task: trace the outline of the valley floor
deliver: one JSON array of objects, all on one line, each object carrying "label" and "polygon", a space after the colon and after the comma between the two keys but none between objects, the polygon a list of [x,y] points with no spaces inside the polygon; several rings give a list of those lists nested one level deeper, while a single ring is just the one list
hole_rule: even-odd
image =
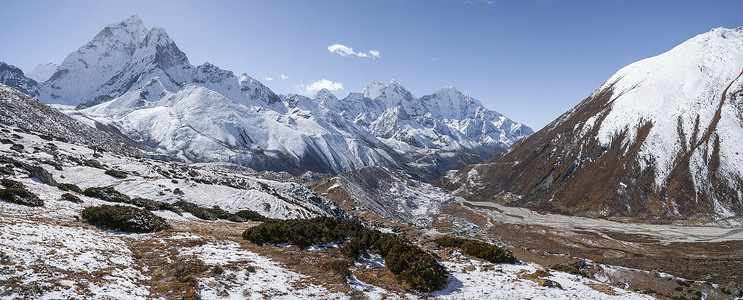
[{"label": "valley floor", "polygon": [[[602,266],[596,271],[607,282],[621,285],[631,290],[642,291],[660,298],[695,298],[703,296],[707,299],[728,299],[734,296],[721,291],[731,282],[743,282],[743,229],[732,220],[724,227],[717,225],[698,226],[662,225],[612,221],[535,212],[527,209],[508,207],[492,203],[473,202],[460,199],[442,209],[446,214],[438,218],[445,221],[453,215],[460,216],[458,226],[451,227],[451,222],[433,224],[444,232],[479,235],[510,246],[516,257],[543,265],[568,264],[582,261]],[[465,222],[472,222],[478,226],[476,231],[461,225]]]}]

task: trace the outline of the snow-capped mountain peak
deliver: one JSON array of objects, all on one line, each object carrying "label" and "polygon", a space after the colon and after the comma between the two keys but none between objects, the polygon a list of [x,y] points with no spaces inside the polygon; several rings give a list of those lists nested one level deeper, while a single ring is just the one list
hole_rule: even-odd
[{"label": "snow-capped mountain peak", "polygon": [[176,91],[182,83],[192,78],[193,69],[185,55],[170,38],[164,29],[156,27],[148,30],[139,17],[134,15],[122,21],[106,26],[90,42],[69,54],[49,79],[40,88],[39,98],[46,103],[57,103],[87,107],[113,99],[130,90],[140,87],[153,77],[160,77],[169,90]]},{"label": "snow-capped mountain peak", "polygon": [[[532,131],[482,107],[480,103],[451,88],[419,99],[394,79],[387,85],[373,79],[362,93],[352,93],[340,100],[328,90],[321,90],[312,99],[298,96],[279,96],[260,82],[243,73],[239,77],[210,63],[194,67],[164,29],[156,27],[148,29],[136,15],[118,23],[107,26],[90,42],[68,56],[51,78],[42,84],[39,98],[44,102],[74,105],[90,118],[115,126],[135,140],[158,147],[165,154],[192,161],[226,160],[259,169],[284,170],[299,173],[309,170],[328,173],[343,172],[365,166],[407,167],[430,180],[444,170],[474,162],[481,162]],[[465,154],[463,159],[449,159],[456,153]]]},{"label": "snow-capped mountain peak", "polygon": [[[587,98],[544,128],[504,154],[497,156],[489,163],[443,178],[443,185],[450,184],[452,189],[459,189],[464,182],[485,182],[465,193],[472,195],[492,195],[504,191],[526,195],[518,204],[571,213],[604,216],[631,216],[643,218],[679,218],[704,220],[731,217],[743,213],[743,158],[740,150],[743,137],[743,29],[716,28],[692,38],[662,54],[639,61],[622,68]],[[468,173],[487,175],[470,178]]]},{"label": "snow-capped mountain peak", "polygon": [[378,98],[387,87],[386,85],[375,79],[371,81],[370,81],[364,89],[363,91],[363,95],[365,98],[374,99]]},{"label": "snow-capped mountain peak", "polygon": [[332,92],[327,89],[324,88],[319,91],[313,96],[313,100],[317,102],[323,103],[327,101],[338,101],[338,99]]},{"label": "snow-capped mountain peak", "polygon": [[44,63],[39,65],[31,71],[26,74],[26,76],[34,80],[38,83],[42,83],[49,79],[53,74],[58,69],[59,65],[52,63]]}]

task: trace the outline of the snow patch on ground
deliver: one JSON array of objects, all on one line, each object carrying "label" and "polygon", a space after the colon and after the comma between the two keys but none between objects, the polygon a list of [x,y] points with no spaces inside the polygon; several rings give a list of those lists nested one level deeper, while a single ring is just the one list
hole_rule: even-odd
[{"label": "snow patch on ground", "polygon": [[[225,270],[223,275],[237,279],[231,281],[219,280],[212,278],[200,278],[201,294],[205,299],[224,298],[247,299],[262,299],[266,298],[279,299],[288,299],[347,298],[345,295],[331,292],[321,286],[307,282],[309,277],[286,269],[270,259],[245,249],[241,249],[238,243],[232,242],[215,242],[192,248],[185,248],[181,251],[181,255],[194,255],[207,264],[214,265],[225,265],[231,262],[239,262],[243,268]],[[252,272],[247,270],[247,266],[253,266],[256,270]]]}]

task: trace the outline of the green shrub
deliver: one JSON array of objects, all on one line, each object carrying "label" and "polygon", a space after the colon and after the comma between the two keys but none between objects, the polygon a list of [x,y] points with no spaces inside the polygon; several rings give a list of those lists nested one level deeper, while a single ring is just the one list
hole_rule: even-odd
[{"label": "green shrub", "polygon": [[128,206],[116,205],[103,205],[95,207],[88,207],[82,211],[82,217],[87,220],[90,224],[114,230],[137,233],[155,232],[170,228],[163,218],[157,216],[146,210]]},{"label": "green shrub", "polygon": [[127,177],[127,173],[117,170],[109,169],[104,172],[105,174],[116,178],[120,178],[122,179]]},{"label": "green shrub", "polygon": [[13,188],[24,189],[25,187],[23,184],[23,183],[13,180],[7,178],[4,178],[0,179],[0,184],[1,184],[6,188]]},{"label": "green shrub", "polygon": [[434,257],[417,247],[407,244],[397,244],[390,249],[388,254],[385,258],[385,263],[388,269],[395,275],[397,279],[409,283],[413,289],[425,292],[430,292],[439,290],[446,285],[447,275],[446,269],[436,261]]},{"label": "green shrub", "polygon": [[351,221],[341,220],[330,217],[318,217],[312,219],[298,220],[268,221],[258,226],[247,229],[243,234],[244,238],[254,243],[259,244],[269,243],[274,244],[288,243],[299,246],[304,248],[314,244],[321,244],[334,242],[338,242],[361,231],[363,227],[360,223]]},{"label": "green shrub", "polygon": [[321,267],[324,270],[328,271],[332,271],[344,277],[347,277],[351,275],[351,271],[349,269],[349,262],[345,260],[336,260],[328,262],[322,264]]},{"label": "green shrub", "polygon": [[173,205],[178,207],[185,211],[190,213],[196,217],[205,220],[228,219],[232,218],[234,214],[225,211],[218,206],[215,206],[211,208],[204,208],[192,203],[186,201],[180,200]]},{"label": "green shrub", "polygon": [[556,271],[563,272],[571,274],[578,275],[585,277],[590,278],[589,274],[572,265],[558,264],[555,265],[551,267],[551,269]]},{"label": "green shrub", "polygon": [[211,208],[206,210],[210,213],[219,219],[229,219],[233,214],[230,213],[222,209],[218,206],[214,206]]},{"label": "green shrub", "polygon": [[435,243],[443,247],[447,247],[458,248],[464,251],[464,253],[493,263],[517,263],[518,261],[511,252],[494,245],[479,241],[453,237],[443,237],[438,239],[434,240]]},{"label": "green shrub", "polygon": [[74,203],[82,203],[83,201],[78,197],[72,194],[68,193],[63,193],[61,196],[60,200],[73,202]]},{"label": "green shrub", "polygon": [[246,222],[247,220],[235,214],[232,214],[228,219],[228,221],[241,223],[242,222]]},{"label": "green shrub", "polygon": [[411,244],[406,240],[394,234],[384,233],[364,228],[362,224],[356,221],[342,220],[330,217],[318,217],[313,219],[301,220],[267,220],[262,224],[248,229],[243,232],[243,238],[257,244],[279,244],[286,243],[304,247],[316,244],[335,242],[341,243],[347,241],[341,249],[342,253],[352,259],[356,259],[372,249],[376,249],[384,258],[388,268],[396,277],[398,281],[407,282],[414,289],[425,292],[429,292],[441,289],[446,285],[448,273],[444,267],[440,265],[432,255]]},{"label": "green shrub", "polygon": [[83,194],[86,196],[91,197],[97,198],[104,201],[120,203],[131,203],[131,198],[124,194],[117,191],[112,187],[92,187],[84,190]]},{"label": "green shrub", "polygon": [[35,194],[29,191],[24,188],[7,188],[5,189],[0,189],[0,198],[8,202],[29,206],[42,206],[44,205],[43,201]]},{"label": "green shrub", "polygon": [[83,194],[83,190],[76,185],[72,184],[62,183],[58,183],[57,188],[63,191],[72,191],[78,193]]},{"label": "green shrub", "polygon": [[259,221],[264,221],[266,218],[260,214],[254,211],[250,210],[241,210],[237,212],[234,214],[246,220]]},{"label": "green shrub", "polygon": [[140,207],[144,208],[151,211],[158,210],[159,208],[158,203],[155,201],[149,199],[138,197],[136,197],[131,199],[130,204]]}]

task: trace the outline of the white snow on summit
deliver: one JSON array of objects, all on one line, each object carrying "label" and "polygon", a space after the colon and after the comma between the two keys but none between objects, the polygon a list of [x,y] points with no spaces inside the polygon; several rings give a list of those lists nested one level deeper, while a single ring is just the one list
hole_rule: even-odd
[{"label": "white snow on summit", "polygon": [[[611,104],[612,108],[600,126],[597,139],[606,146],[621,132],[626,130],[628,135],[627,141],[635,141],[639,128],[632,125],[650,121],[654,124],[643,144],[638,160],[655,167],[656,185],[661,185],[671,170],[678,153],[684,148],[693,146],[711,125],[723,97],[727,100],[722,104],[721,118],[714,131],[719,134],[721,155],[727,158],[722,168],[725,172],[743,179],[743,157],[738,154],[743,145],[743,122],[740,117],[741,91],[743,87],[741,76],[743,69],[743,29],[716,28],[711,31],[697,36],[663,54],[634,63],[620,70],[599,89],[613,88],[616,97]],[[706,159],[700,152],[693,156],[691,169],[706,169]]]},{"label": "white snow on summit", "polygon": [[[298,174],[308,170],[325,173],[341,173],[365,166],[412,167],[431,180],[445,170],[484,160],[509,146],[520,138],[532,133],[531,129],[484,108],[477,100],[452,88],[446,88],[436,93],[418,98],[393,79],[387,86],[374,79],[362,93],[352,93],[341,100],[324,88],[311,98],[295,95],[279,96],[261,83],[245,74],[239,76],[208,63],[194,67],[162,28],[147,29],[139,18],[135,15],[118,23],[107,26],[90,42],[68,56],[51,77],[40,86],[39,99],[47,103],[77,106],[80,119],[91,119],[114,126],[134,140],[158,148],[162,153],[188,161],[228,161],[259,169],[283,170]],[[467,157],[443,167],[435,161],[462,152]]]},{"label": "white snow on summit", "polygon": [[59,65],[52,63],[44,63],[40,64],[30,72],[26,73],[26,76],[32,79],[39,83],[42,83],[49,79],[53,74],[58,69]]}]

